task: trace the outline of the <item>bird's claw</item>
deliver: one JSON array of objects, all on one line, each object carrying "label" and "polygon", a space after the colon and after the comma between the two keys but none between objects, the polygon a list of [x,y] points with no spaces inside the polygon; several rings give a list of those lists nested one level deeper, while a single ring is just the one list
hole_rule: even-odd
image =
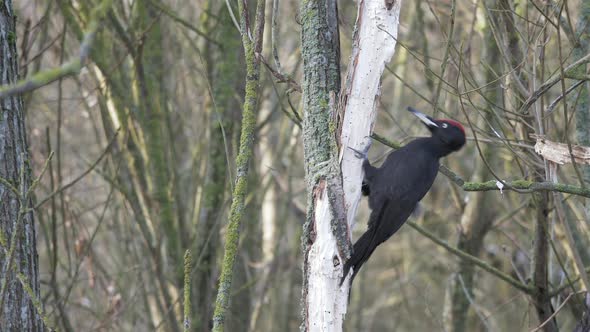
[{"label": "bird's claw", "polygon": [[347,147],[354,152],[356,158],[361,159],[367,159],[367,154],[366,152],[357,150],[351,147]]},{"label": "bird's claw", "polygon": [[372,142],[370,137],[362,150],[358,150],[351,147],[347,147],[355,153],[355,157],[359,159],[367,159],[368,157],[368,150],[370,149]]}]

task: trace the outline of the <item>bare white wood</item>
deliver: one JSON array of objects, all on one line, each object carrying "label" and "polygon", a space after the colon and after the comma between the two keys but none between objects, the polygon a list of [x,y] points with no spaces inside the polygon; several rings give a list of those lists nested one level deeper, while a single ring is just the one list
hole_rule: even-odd
[{"label": "bare white wood", "polygon": [[363,173],[362,168],[362,161],[355,157],[354,152],[347,147],[351,147],[360,150],[370,141],[368,137],[372,131],[376,117],[376,102],[380,95],[380,87],[381,77],[386,64],[390,61],[394,54],[398,31],[401,0],[395,1],[390,9],[385,8],[388,1],[380,0],[368,0],[359,2],[359,9],[357,21],[357,32],[355,40],[356,46],[350,61],[346,82],[349,87],[345,96],[346,100],[341,136],[342,148],[340,152],[342,157],[341,165],[343,176],[343,182],[349,228],[353,229],[356,212],[360,198]]},{"label": "bare white wood", "polygon": [[[341,135],[342,146],[340,155],[347,220],[350,230],[354,225],[354,219],[360,198],[363,174],[362,163],[348,147],[361,149],[370,142],[368,137],[372,130],[376,116],[376,101],[380,94],[380,81],[383,70],[394,54],[398,30],[401,0],[363,0],[359,3],[353,52],[351,57],[344,90],[341,96],[341,109],[344,116]],[[308,302],[305,307],[309,310],[306,331],[342,331],[348,303],[349,284],[346,280],[341,288],[339,287],[343,263],[347,258],[340,255],[330,222],[335,217],[331,215],[328,192],[330,186],[326,186],[316,199],[315,220],[317,236],[309,252],[309,277]]]}]

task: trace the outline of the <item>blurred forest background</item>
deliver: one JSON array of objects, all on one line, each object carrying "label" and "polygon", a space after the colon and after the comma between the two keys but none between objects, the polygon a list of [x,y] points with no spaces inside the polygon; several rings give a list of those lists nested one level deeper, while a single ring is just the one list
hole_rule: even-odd
[{"label": "blurred forest background", "polygon": [[[89,64],[78,73],[23,95],[32,167],[37,178],[52,151],[53,155],[35,193],[42,304],[49,321],[63,331],[182,331],[183,253],[192,249],[192,325],[195,331],[209,331],[216,297],[232,189],[236,176],[236,160],[245,90],[246,65],[238,23],[237,1],[187,0],[114,0],[94,38]],[[590,169],[582,164],[561,165],[553,178],[546,161],[535,152],[533,133],[559,143],[590,146],[587,71],[570,65],[590,54],[590,5],[588,1],[442,0],[403,1],[397,50],[383,77],[376,133],[399,144],[428,133],[405,109],[409,104],[432,116],[456,119],[467,127],[468,145],[442,162],[465,181],[559,182],[578,187],[588,196]],[[349,331],[530,331],[540,324],[534,303],[552,303],[561,330],[572,330],[584,313],[583,281],[586,272],[575,260],[590,268],[590,207],[584,195],[536,190],[468,192],[440,173],[414,221],[440,240],[483,260],[498,273],[490,273],[459,257],[408,225],[378,249],[354,282],[345,328]],[[299,329],[302,265],[300,240],[306,202],[301,129],[301,30],[298,1],[267,0],[255,143],[226,326],[226,331],[293,331]],[[17,17],[17,44],[21,78],[61,65],[79,56],[82,40],[101,1],[43,0],[18,0],[13,3]],[[341,64],[348,64],[358,3],[339,0]],[[372,162],[379,163],[392,147],[375,142],[369,154]],[[353,239],[364,230],[369,211],[363,201]],[[544,269],[548,271],[546,294],[537,294],[534,290]],[[498,277],[500,273],[524,286],[523,290]]]}]

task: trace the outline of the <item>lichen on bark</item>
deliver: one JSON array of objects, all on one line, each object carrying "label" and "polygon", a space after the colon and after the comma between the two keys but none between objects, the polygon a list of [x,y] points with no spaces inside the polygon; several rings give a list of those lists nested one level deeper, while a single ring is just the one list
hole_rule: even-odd
[{"label": "lichen on bark", "polygon": [[[342,230],[347,216],[342,216],[343,207],[336,207],[334,202],[344,202],[341,187],[342,180],[337,160],[336,130],[337,124],[334,123],[336,109],[335,105],[340,88],[340,76],[339,39],[336,2],[331,0],[307,0],[300,3],[302,30],[303,85],[303,104],[304,114],[303,129],[304,159],[307,193],[307,216],[302,235],[302,248],[304,255],[302,297],[302,319],[301,330],[309,330],[309,318],[308,297],[310,270],[310,251],[317,237],[316,205],[326,189],[331,217],[330,228],[336,239],[346,239],[346,229]],[[312,308],[312,310],[329,310],[325,308]]]},{"label": "lichen on bark", "polygon": [[229,223],[226,235],[222,267],[213,319],[213,331],[219,332],[224,330],[226,313],[229,306],[230,294],[233,276],[233,270],[236,259],[239,240],[239,231],[245,204],[245,197],[247,193],[247,179],[249,168],[249,164],[252,158],[258,108],[258,101],[260,90],[260,60],[255,55],[261,51],[264,26],[264,18],[265,0],[258,0],[256,10],[256,21],[254,31],[254,40],[250,39],[250,26],[248,22],[248,12],[243,1],[238,2],[240,15],[240,26],[242,33],[242,43],[244,50],[246,62],[246,77],[245,94],[241,127],[241,132],[238,155],[236,159],[236,181],[233,189],[232,202],[229,214]]},{"label": "lichen on bark", "polygon": [[[34,305],[39,302],[40,290],[38,260],[34,219],[31,207],[32,203],[29,191],[32,182],[25,128],[23,104],[20,95],[0,99],[2,120],[0,122],[0,176],[3,180],[0,184],[0,231],[5,245],[0,245],[0,277],[2,288],[0,311],[0,325],[2,330],[11,331],[43,331],[44,327],[40,314]],[[18,79],[17,53],[15,35],[15,17],[11,0],[4,0],[0,8],[0,85],[14,84]],[[7,183],[10,183],[15,190],[11,190]],[[10,248],[14,248],[12,258]]]}]

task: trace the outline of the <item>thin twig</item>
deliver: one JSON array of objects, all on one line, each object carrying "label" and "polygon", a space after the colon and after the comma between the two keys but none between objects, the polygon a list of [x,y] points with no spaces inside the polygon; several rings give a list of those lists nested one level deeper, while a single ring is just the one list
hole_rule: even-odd
[{"label": "thin twig", "polygon": [[0,86],[0,99],[34,90],[58,80],[66,76],[78,74],[81,69],[87,65],[89,56],[96,32],[100,26],[99,23],[111,7],[113,0],[102,0],[104,1],[92,10],[91,19],[88,28],[83,37],[78,56],[65,63],[59,67],[46,70],[33,75],[12,85]]},{"label": "thin twig", "polygon": [[572,64],[563,69],[563,76],[560,74],[554,76],[549,79],[533,92],[530,96],[522,106],[519,111],[521,113],[526,113],[531,106],[553,86],[561,80],[565,78],[579,79],[580,80],[585,81],[589,79],[585,73],[584,74],[577,72],[580,70],[580,66],[589,62],[590,62],[590,54],[587,55],[576,61]]},{"label": "thin twig", "polygon": [[265,66],[274,77],[279,81],[276,82],[281,83],[288,83],[292,88],[292,89],[301,93],[302,91],[301,87],[293,78],[288,75],[284,74],[278,70],[275,70],[266,60],[263,56],[262,54],[257,53],[256,56]]},{"label": "thin twig", "polygon": [[562,94],[549,104],[549,106],[545,109],[546,115],[550,115],[559,102],[560,101],[571,92],[581,85],[585,83],[587,81],[580,80],[568,88],[565,92],[565,94]]},{"label": "thin twig", "polygon": [[412,221],[408,220],[406,223],[417,231],[448,251],[464,260],[468,261],[488,272],[518,289],[528,294],[532,294],[534,290],[531,286],[524,284],[482,260],[450,245],[446,242],[440,239],[435,235],[431,233],[421,226]]},{"label": "thin twig", "polygon": [[74,185],[92,171],[96,168],[101,161],[108,153],[113,145],[116,141],[116,138],[120,129],[118,129],[113,136],[107,146],[103,152],[98,158],[90,167],[77,177],[70,182],[60,187],[41,200],[40,202],[35,205],[33,209],[37,209],[43,205],[55,195],[59,194],[61,192],[66,190]]},{"label": "thin twig", "polygon": [[585,291],[579,291],[581,292],[574,293],[570,293],[558,308],[539,326],[529,332],[535,332],[540,330],[558,314],[559,312],[570,299],[573,295],[576,295],[581,294],[587,292]]}]

